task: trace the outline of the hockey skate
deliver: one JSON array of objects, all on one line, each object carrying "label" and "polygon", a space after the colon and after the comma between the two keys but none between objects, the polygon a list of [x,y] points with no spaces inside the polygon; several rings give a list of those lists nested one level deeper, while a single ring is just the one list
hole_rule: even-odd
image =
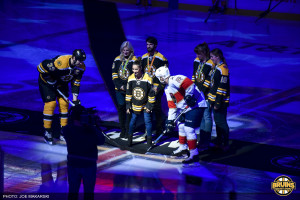
[{"label": "hockey skate", "polygon": [[171,157],[176,158],[188,158],[190,156],[190,152],[188,151],[187,147],[183,146],[178,146],[180,147],[176,150],[172,152]]},{"label": "hockey skate", "polygon": [[52,132],[48,130],[46,130],[44,136],[44,140],[47,144],[52,145],[53,145],[53,141]]},{"label": "hockey skate", "polygon": [[199,162],[200,158],[199,160],[199,154],[197,148],[196,149],[190,150],[190,156],[186,159],[182,161],[183,165],[183,167],[196,167],[200,165]]},{"label": "hockey skate", "polygon": [[59,138],[60,141],[64,141],[65,143],[65,139],[63,135],[60,135]]},{"label": "hockey skate", "polygon": [[61,127],[59,134],[59,136],[54,138],[57,139],[57,140],[65,142],[65,139],[63,135],[64,135],[63,132],[63,128],[65,127]]}]

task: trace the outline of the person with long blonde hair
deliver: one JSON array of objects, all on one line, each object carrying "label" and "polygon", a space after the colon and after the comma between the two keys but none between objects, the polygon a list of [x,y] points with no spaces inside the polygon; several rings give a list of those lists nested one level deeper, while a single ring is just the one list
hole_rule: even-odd
[{"label": "person with long blonde hair", "polygon": [[134,50],[132,44],[128,41],[124,41],[121,46],[120,49],[120,55],[115,58],[112,67],[112,79],[114,83],[115,87],[115,92],[117,101],[117,105],[120,127],[121,129],[120,138],[127,138],[127,134],[129,126],[130,119],[130,115],[126,113],[126,104],[125,100],[126,92],[126,87],[128,79],[128,78],[132,73],[132,65],[136,58],[134,55]]}]

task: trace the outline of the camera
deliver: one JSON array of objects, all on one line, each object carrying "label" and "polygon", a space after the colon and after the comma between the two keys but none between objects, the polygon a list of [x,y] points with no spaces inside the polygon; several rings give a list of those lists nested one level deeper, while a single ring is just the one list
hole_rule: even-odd
[{"label": "camera", "polygon": [[98,111],[94,108],[96,107],[86,108],[81,105],[76,105],[70,109],[69,116],[71,122],[74,122],[72,121],[76,120],[80,121],[81,124],[86,125],[94,126],[98,124],[101,120],[99,116],[97,114]]}]

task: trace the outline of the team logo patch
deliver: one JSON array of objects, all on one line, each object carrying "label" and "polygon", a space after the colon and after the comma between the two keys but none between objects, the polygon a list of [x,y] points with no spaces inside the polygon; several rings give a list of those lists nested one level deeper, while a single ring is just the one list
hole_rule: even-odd
[{"label": "team logo patch", "polygon": [[292,193],[292,191],[296,189],[296,183],[292,181],[293,180],[289,177],[284,175],[282,175],[278,177],[271,183],[271,189],[274,190],[275,193],[280,196],[287,196]]},{"label": "team logo patch", "polygon": [[152,79],[155,75],[156,70],[155,66],[146,66],[145,71]]},{"label": "team logo patch", "polygon": [[177,77],[176,80],[178,83],[181,83],[182,78],[181,77]]},{"label": "team logo patch", "polygon": [[80,70],[75,70],[74,74],[77,75],[80,73]]},{"label": "team logo patch", "polygon": [[57,61],[57,65],[60,66],[62,65],[62,62],[61,61]]},{"label": "team logo patch", "polygon": [[145,97],[145,93],[143,89],[139,87],[137,87],[133,89],[133,97],[137,100],[141,100]]},{"label": "team logo patch", "polygon": [[118,76],[123,80],[127,80],[130,74],[129,70],[126,68],[123,69],[121,66],[118,71]]},{"label": "team logo patch", "polygon": [[48,65],[47,63],[47,66],[50,71],[54,71],[55,70],[55,66],[54,68],[53,63],[49,63]]},{"label": "team logo patch", "polygon": [[71,79],[72,81],[73,75],[67,75],[65,76],[61,76],[61,80],[65,82],[69,82]]}]

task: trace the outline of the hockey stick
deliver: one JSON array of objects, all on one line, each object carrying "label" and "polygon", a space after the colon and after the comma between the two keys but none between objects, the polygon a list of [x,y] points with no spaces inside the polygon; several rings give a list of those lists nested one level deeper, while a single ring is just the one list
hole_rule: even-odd
[{"label": "hockey stick", "polygon": [[113,140],[107,135],[105,134],[101,128],[97,125],[94,126],[104,135],[104,137],[108,139],[110,143],[113,143],[113,145],[118,147],[119,148],[123,147],[122,146]]},{"label": "hockey stick", "polygon": [[63,97],[65,101],[69,103],[71,106],[75,106],[75,104],[71,101],[67,98],[69,97],[67,97],[58,89],[57,88],[57,92]]},{"label": "hockey stick", "polygon": [[[147,150],[146,153],[154,147],[158,142],[162,136],[164,136],[167,132],[166,128],[163,132],[154,142]],[[174,120],[174,123],[179,120],[180,116],[184,113],[185,113],[185,111],[190,107],[186,106],[178,115]]]},{"label": "hockey stick", "polygon": [[[112,143],[116,146],[120,148],[121,148],[121,145],[120,145],[113,140],[103,132],[101,128],[97,125],[96,126],[96,127],[104,136],[106,138]],[[69,103],[70,105],[74,107],[75,105],[73,102],[68,99],[68,97],[67,97],[58,89],[57,88],[58,93],[63,97],[65,101]]]}]

